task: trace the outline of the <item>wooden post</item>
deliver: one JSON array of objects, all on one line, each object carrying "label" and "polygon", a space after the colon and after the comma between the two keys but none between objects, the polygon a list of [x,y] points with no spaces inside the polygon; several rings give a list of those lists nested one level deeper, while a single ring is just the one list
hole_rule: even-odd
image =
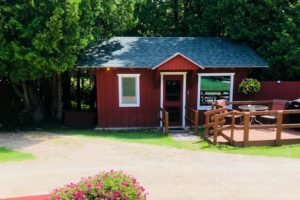
[{"label": "wooden post", "polygon": [[280,145],[281,143],[281,134],[282,130],[283,116],[283,111],[278,111],[277,114],[277,120],[276,135],[276,145]]},{"label": "wooden post", "polygon": [[204,137],[205,139],[208,135],[209,127],[208,126],[210,119],[210,115],[206,114],[208,115],[205,115],[205,128]]},{"label": "wooden post", "polygon": [[194,112],[195,116],[194,120],[195,124],[194,125],[196,135],[198,132],[198,127],[199,115],[197,114],[199,114],[197,110]]},{"label": "wooden post", "polygon": [[250,118],[250,114],[249,112],[245,112],[244,117],[244,146],[247,146],[247,144],[249,140],[249,132]]},{"label": "wooden post", "polygon": [[233,144],[234,135],[235,123],[235,119],[236,111],[234,111],[232,112],[231,125],[231,132],[230,139],[230,143]]},{"label": "wooden post", "polygon": [[167,112],[165,112],[165,134],[168,135],[169,133],[169,113]]},{"label": "wooden post", "polygon": [[219,114],[215,114],[214,116],[213,131],[213,143],[215,144],[217,143],[218,131],[219,118]]}]

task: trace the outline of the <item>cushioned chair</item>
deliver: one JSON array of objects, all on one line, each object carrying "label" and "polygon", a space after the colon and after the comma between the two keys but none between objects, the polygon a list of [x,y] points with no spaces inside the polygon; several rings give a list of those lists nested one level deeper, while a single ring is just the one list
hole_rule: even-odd
[{"label": "cushioned chair", "polygon": [[[217,108],[226,108],[225,113],[227,113],[229,111],[234,111],[231,109],[227,109],[227,105],[226,100],[222,99],[216,101]],[[241,115],[234,115],[235,120],[238,119],[239,119],[240,124],[241,122]],[[231,120],[232,116],[233,115],[227,115],[226,118]]]},{"label": "cushioned chair", "polygon": [[[282,100],[274,99],[270,110],[275,111],[279,110],[283,110],[287,108],[288,104],[288,101],[286,100]],[[270,121],[274,121],[272,122],[276,121],[276,115],[263,115],[259,117],[262,119],[264,119]]]}]

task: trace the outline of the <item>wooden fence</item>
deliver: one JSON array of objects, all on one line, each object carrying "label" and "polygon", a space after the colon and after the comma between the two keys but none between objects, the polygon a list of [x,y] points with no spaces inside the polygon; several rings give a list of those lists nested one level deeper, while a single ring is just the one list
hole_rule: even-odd
[{"label": "wooden fence", "polygon": [[198,110],[193,109],[189,107],[185,107],[186,111],[186,114],[185,119],[188,125],[192,128],[192,127],[194,128],[194,132],[197,133],[198,133],[199,118],[199,114]]},{"label": "wooden fence", "polygon": [[[285,115],[289,115],[300,114],[300,110],[290,110],[268,111],[240,112],[238,111],[225,112],[226,108],[220,108],[215,110],[207,111],[205,114],[206,121],[205,128],[205,139],[208,139],[208,135],[212,133],[213,137],[212,141],[215,145],[218,141],[218,136],[223,136],[231,145],[236,146],[246,146],[269,145],[276,145],[289,144],[300,143],[300,132],[292,138],[282,138],[282,133],[283,129],[290,128],[300,128],[300,123],[285,123],[283,119]],[[276,130],[276,136],[274,140],[266,140],[258,141],[260,140],[250,141],[249,138],[250,130],[254,129],[258,130],[263,129],[271,129]],[[275,121],[271,124],[251,124],[251,118],[257,117],[263,115],[270,115],[275,116]],[[243,140],[239,142],[235,140],[235,130],[243,130]],[[243,119],[243,123],[236,123],[235,116],[239,116]],[[226,118],[231,118],[231,123],[226,124]],[[226,130],[230,130],[230,135],[225,134],[222,132]]]},{"label": "wooden fence", "polygon": [[160,120],[161,122],[162,120],[162,125],[163,131],[167,136],[169,133],[169,114],[165,109],[161,108],[160,107],[160,111],[162,114]]},{"label": "wooden fence", "polygon": [[249,96],[245,96],[238,94],[239,93],[234,94],[236,100],[246,100],[250,98],[252,100],[274,99],[278,99],[293,100],[300,98],[300,81],[284,81],[280,82],[272,81],[262,81],[261,84],[261,90],[256,94]]}]

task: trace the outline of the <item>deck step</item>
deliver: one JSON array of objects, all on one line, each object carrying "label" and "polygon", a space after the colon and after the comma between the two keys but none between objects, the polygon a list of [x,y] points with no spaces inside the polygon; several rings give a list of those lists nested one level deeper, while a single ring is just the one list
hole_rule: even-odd
[{"label": "deck step", "polygon": [[[222,135],[219,135],[217,138],[217,144],[224,144],[228,145],[229,144],[229,140],[228,142]],[[213,143],[213,136],[209,136],[211,137],[208,137],[209,142]]]},{"label": "deck step", "polygon": [[182,128],[169,128],[169,133],[172,133],[170,134],[175,133],[192,133],[190,130]]}]

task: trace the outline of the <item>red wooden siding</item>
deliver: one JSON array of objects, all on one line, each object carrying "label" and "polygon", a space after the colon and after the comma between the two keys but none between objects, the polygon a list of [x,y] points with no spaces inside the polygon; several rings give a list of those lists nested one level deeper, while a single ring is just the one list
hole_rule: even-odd
[{"label": "red wooden siding", "polygon": [[[112,68],[108,71],[104,69],[99,69],[97,72],[97,94],[98,116],[98,127],[144,127],[159,126],[159,122],[158,117],[160,102],[160,89],[159,84],[154,84],[155,80],[160,80],[154,77],[157,75],[150,69],[132,69]],[[124,74],[122,73],[139,74],[140,74],[140,107],[119,107],[118,90],[118,79],[117,74]]]},{"label": "red wooden siding", "polygon": [[[98,127],[144,127],[159,126],[158,115],[158,110],[160,106],[160,78],[158,70],[144,69],[111,68],[109,71],[102,69],[97,70],[97,94],[98,116]],[[135,107],[129,108],[123,107],[119,107],[118,94],[118,79],[117,74],[124,74],[122,73],[140,74],[140,107]],[[247,75],[247,69],[222,69],[200,69],[192,71],[188,71],[187,76],[187,86],[186,105],[195,109],[197,108],[198,77],[197,73],[230,73],[235,72],[234,87],[234,101],[236,98],[237,86],[241,80]],[[200,122],[203,123],[204,115],[204,111],[200,111]]]},{"label": "red wooden siding", "polygon": [[275,99],[294,100],[300,98],[300,82],[298,81],[284,81],[279,83],[275,81],[262,81],[261,84],[261,88],[260,92],[254,95],[246,96],[238,94],[237,94],[239,99],[241,100],[245,100],[249,99],[254,100],[268,100]]},{"label": "red wooden siding", "polygon": [[175,71],[192,70],[196,70],[200,68],[195,64],[187,59],[180,55],[176,55],[176,56],[162,64],[156,69],[158,70]]}]

